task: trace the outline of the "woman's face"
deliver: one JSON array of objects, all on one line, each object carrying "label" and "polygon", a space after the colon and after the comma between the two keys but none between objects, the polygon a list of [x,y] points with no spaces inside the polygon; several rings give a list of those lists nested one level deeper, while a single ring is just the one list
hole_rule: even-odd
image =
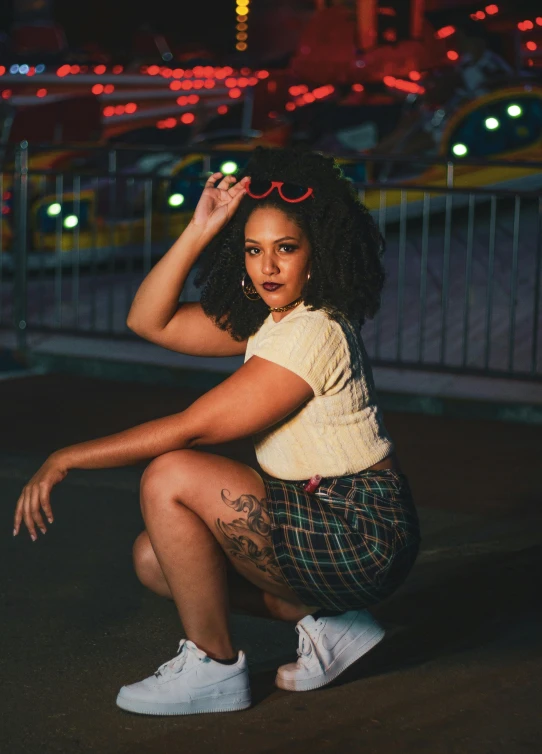
[{"label": "woman's face", "polygon": [[[309,274],[311,253],[310,245],[305,235],[298,225],[281,210],[270,207],[263,207],[254,210],[247,221],[245,228],[245,260],[246,270],[257,292],[269,307],[284,307],[301,296]],[[278,322],[290,312],[273,313],[273,320]],[[280,284],[274,291],[264,289],[264,283]]]}]

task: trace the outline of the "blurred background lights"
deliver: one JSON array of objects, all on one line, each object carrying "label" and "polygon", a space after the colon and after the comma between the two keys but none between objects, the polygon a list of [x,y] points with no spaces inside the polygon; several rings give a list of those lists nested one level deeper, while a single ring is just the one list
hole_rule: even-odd
[{"label": "blurred background lights", "polygon": [[68,215],[64,220],[64,224],[63,222],[64,227],[69,229],[73,228],[77,226],[79,222],[77,216],[73,215]]},{"label": "blurred background lights", "polygon": [[47,209],[47,214],[52,217],[59,215],[61,212],[61,204],[59,203],[52,203]]},{"label": "blurred background lights", "polygon": [[498,128],[500,124],[497,118],[493,117],[490,117],[485,120],[485,127],[489,130],[494,130]]},{"label": "blurred background lights", "polygon": [[238,168],[237,162],[229,160],[221,164],[220,170],[223,174],[228,175],[232,174],[236,172]]},{"label": "blurred background lights", "polygon": [[168,199],[168,204],[173,207],[177,207],[182,205],[184,202],[184,195],[180,193],[177,193],[170,195]]},{"label": "blurred background lights", "polygon": [[452,151],[455,156],[457,156],[461,157],[466,155],[468,151],[467,146],[461,143],[457,143],[452,147]]},{"label": "blurred background lights", "polygon": [[512,104],[508,106],[507,111],[508,115],[512,117],[517,117],[521,116],[522,112],[522,108],[518,105],[516,104]]}]

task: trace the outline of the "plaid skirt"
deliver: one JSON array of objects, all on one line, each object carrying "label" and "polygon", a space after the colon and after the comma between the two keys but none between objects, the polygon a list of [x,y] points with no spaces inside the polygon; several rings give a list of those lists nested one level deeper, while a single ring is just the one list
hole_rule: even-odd
[{"label": "plaid skirt", "polygon": [[268,509],[271,521],[271,535],[276,559],[286,582],[306,605],[342,611],[365,608],[390,596],[405,580],[415,561],[420,543],[419,523],[407,476],[393,470],[373,470],[335,478],[323,478],[317,490],[311,494],[302,490],[306,481],[288,481],[268,477],[264,479]]}]

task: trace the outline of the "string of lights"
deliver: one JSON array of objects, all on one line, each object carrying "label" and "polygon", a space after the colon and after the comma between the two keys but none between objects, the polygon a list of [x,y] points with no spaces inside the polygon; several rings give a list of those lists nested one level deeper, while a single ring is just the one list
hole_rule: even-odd
[{"label": "string of lights", "polygon": [[249,4],[250,0],[236,0],[236,50],[243,52],[248,49],[248,45],[247,41],[248,37],[248,24]]}]

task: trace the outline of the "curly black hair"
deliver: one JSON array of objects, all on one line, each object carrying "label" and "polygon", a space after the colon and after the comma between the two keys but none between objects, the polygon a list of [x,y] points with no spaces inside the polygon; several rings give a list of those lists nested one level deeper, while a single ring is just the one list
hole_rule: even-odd
[{"label": "curly black hair", "polygon": [[265,206],[278,208],[287,214],[307,236],[311,249],[311,276],[304,289],[304,303],[310,310],[324,309],[333,320],[343,316],[361,327],[366,320],[374,317],[379,308],[385,276],[382,260],[384,245],[380,232],[366,207],[362,204],[353,185],[343,174],[339,165],[332,157],[303,148],[272,148],[256,147],[244,170],[237,175],[238,181],[247,174],[255,179],[269,179],[294,183],[314,189],[313,197],[298,203],[284,202],[276,190],[263,200],[255,200],[245,195],[236,213],[206,248],[195,283],[197,287],[202,287],[201,306],[221,329],[228,331],[235,340],[241,341],[256,333],[269,315],[269,308],[262,299],[251,301],[242,293],[241,280],[245,272],[244,229],[252,210]]}]

